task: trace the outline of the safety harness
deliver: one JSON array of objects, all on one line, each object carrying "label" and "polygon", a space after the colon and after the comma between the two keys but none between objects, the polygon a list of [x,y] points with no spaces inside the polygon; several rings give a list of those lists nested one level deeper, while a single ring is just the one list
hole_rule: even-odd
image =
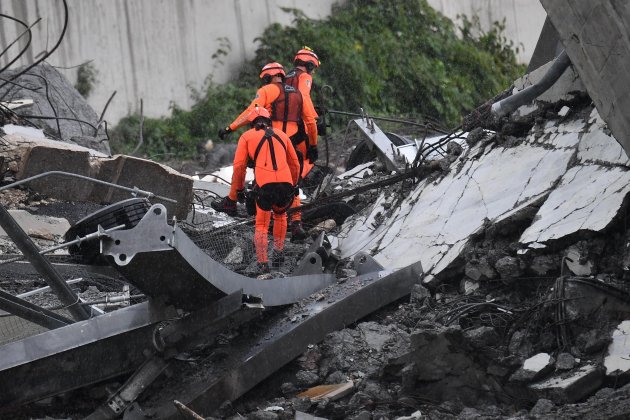
[{"label": "safety harness", "polygon": [[[298,131],[293,135],[290,138],[294,146],[296,147],[303,142],[308,139],[308,137],[305,129],[305,125],[301,117],[301,112],[296,120],[298,127]],[[305,72],[301,69],[293,68],[286,76],[284,82],[286,86],[290,86],[295,90],[299,92],[298,87],[299,75]],[[301,100],[301,93],[300,98]]]},{"label": "safety harness", "polygon": [[282,131],[286,132],[287,124],[290,121],[297,122],[301,121],[302,105],[302,97],[299,91],[295,87],[285,84],[279,84],[280,94],[272,104],[271,115],[271,119],[275,121],[283,121]]},{"label": "safety harness", "polygon": [[258,145],[255,151],[254,158],[254,164],[256,163],[260,152],[265,142],[268,144],[269,150],[271,156],[272,166],[274,171],[278,170],[274,147],[272,138],[275,138],[282,146],[286,153],[286,146],[279,136],[274,132],[272,128],[266,128],[265,132]]},{"label": "safety harness", "polygon": [[[269,127],[265,129],[264,134],[256,148],[254,155],[254,162],[257,162],[258,157],[261,150],[265,143],[268,144],[273,169],[278,171],[275,149],[273,145],[273,139],[275,139],[281,144],[286,154],[287,146],[275,132]],[[251,200],[254,202],[258,202],[262,209],[266,209],[267,206],[262,201],[272,200],[270,201],[275,203],[276,199],[262,188],[255,184],[251,194]],[[283,213],[291,206],[293,199],[293,188],[286,192],[286,196],[281,198],[282,203],[277,211],[278,214]],[[253,209],[251,214],[255,213],[255,207],[250,202],[248,210],[248,214],[250,212],[249,208]]]}]

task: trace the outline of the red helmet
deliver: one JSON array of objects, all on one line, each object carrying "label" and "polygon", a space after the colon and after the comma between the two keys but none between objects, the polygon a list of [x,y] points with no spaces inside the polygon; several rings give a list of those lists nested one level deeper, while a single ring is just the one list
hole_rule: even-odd
[{"label": "red helmet", "polygon": [[283,67],[280,63],[274,62],[267,64],[263,67],[259,76],[262,80],[263,79],[267,76],[271,77],[279,75],[281,75],[283,78],[286,74]]},{"label": "red helmet", "polygon": [[311,66],[314,68],[318,67],[321,64],[318,57],[315,53],[311,48],[305,46],[303,49],[299,50],[296,55],[294,59],[294,63],[300,62],[307,63],[311,63]]},{"label": "red helmet", "polygon": [[247,120],[248,122],[253,124],[257,118],[265,118],[269,120],[270,122],[271,118],[270,112],[265,108],[257,105],[256,105],[252,111],[248,114]]}]

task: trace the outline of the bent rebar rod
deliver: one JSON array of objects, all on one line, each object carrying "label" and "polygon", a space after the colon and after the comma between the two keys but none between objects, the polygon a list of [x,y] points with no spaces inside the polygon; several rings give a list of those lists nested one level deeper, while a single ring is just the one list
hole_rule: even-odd
[{"label": "bent rebar rod", "polygon": [[129,192],[133,195],[139,195],[148,198],[155,198],[164,201],[177,204],[177,200],[158,195],[151,192],[142,190],[136,187],[132,188],[122,186],[112,183],[92,178],[87,176],[61,171],[48,171],[15,182],[4,186],[0,187],[0,191],[12,188],[37,179],[53,175],[73,177],[96,183],[98,184],[120,189]]}]

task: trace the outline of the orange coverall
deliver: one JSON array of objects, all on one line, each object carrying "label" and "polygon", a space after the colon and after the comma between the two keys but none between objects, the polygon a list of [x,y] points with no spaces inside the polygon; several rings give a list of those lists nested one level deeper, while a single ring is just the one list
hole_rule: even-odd
[{"label": "orange coverall", "polygon": [[256,204],[257,208],[254,241],[258,262],[263,263],[268,263],[268,234],[272,211],[274,223],[273,228],[274,248],[279,251],[283,250],[287,227],[287,219],[286,210],[292,201],[294,188],[299,178],[299,162],[294,148],[289,138],[285,133],[278,129],[269,127],[268,130],[252,128],[243,133],[239,139],[234,159],[232,180],[229,198],[236,201],[237,197],[237,191],[243,189],[248,160],[254,161],[254,169],[255,181],[259,188]]},{"label": "orange coverall", "polygon": [[[296,88],[301,92],[303,101],[303,109],[307,109],[309,114],[314,115],[314,119],[318,117],[313,104],[310,94],[312,86],[312,75],[301,69],[295,68],[287,74],[287,77],[284,82]],[[307,146],[316,146],[317,144],[317,127],[315,121],[315,126],[310,132],[307,124],[306,129],[308,136],[308,145],[306,141],[302,142],[296,146],[296,149],[301,152],[304,157],[302,176],[303,178],[310,172],[314,165],[306,159]],[[298,211],[291,214],[291,221],[301,221],[301,212]],[[296,196],[291,207],[298,207],[301,203],[300,197]],[[290,76],[295,73],[295,77]]]},{"label": "orange coverall", "polygon": [[[311,82],[306,79],[312,80],[311,76],[306,73],[299,75],[299,82],[303,87],[296,87],[302,93],[302,109],[301,116],[304,123],[309,145],[317,145],[317,129],[316,118],[318,117],[310,97],[310,86]],[[281,94],[281,84],[277,83],[270,83],[263,86],[258,90],[254,99],[245,111],[240,114],[228,127],[233,131],[248,124],[247,118],[250,112],[254,109],[256,105],[264,107],[271,113],[273,103]],[[290,137],[294,135],[298,130],[298,126],[296,122],[288,120],[285,133]],[[313,166],[305,160],[302,175],[306,176]],[[306,142],[302,142],[297,148],[304,157],[306,153]],[[283,121],[272,121],[273,127],[282,130]]]}]

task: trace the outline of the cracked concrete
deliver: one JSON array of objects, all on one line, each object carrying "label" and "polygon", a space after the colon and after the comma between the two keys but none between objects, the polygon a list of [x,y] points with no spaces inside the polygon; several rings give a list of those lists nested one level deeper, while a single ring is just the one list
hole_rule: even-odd
[{"label": "cracked concrete", "polygon": [[381,194],[368,212],[353,223],[346,224],[340,237],[340,249],[343,257],[348,257],[360,251],[370,252],[380,264],[388,268],[400,268],[420,260],[427,275],[425,282],[430,282],[456,260],[473,235],[481,231],[489,224],[496,224],[542,200],[542,204],[532,222],[521,235],[519,242],[537,248],[544,247],[547,241],[556,240],[581,230],[599,231],[605,228],[616,215],[630,189],[630,173],[627,169],[628,159],[621,147],[608,132],[597,111],[593,110],[587,118],[580,117],[578,111],[561,120],[546,121],[543,126],[534,126],[519,145],[508,147],[497,145],[476,145],[464,156],[451,164],[450,171],[440,179],[434,181],[424,180],[417,185],[414,190],[385,221],[382,204],[386,201],[386,193]]},{"label": "cracked concrete", "polygon": [[[508,148],[499,146],[489,149],[477,160],[466,160],[460,172],[452,171],[437,182],[422,181],[388,220],[373,231],[365,229],[380,211],[380,204],[384,199],[384,194],[379,198],[368,215],[358,221],[355,225],[346,227],[347,236],[341,241],[342,256],[348,256],[362,250],[373,252],[377,261],[387,267],[400,268],[420,259],[428,275],[437,275],[459,255],[471,236],[482,228],[486,222],[496,223],[526,207],[548,193],[565,172],[578,144],[577,138],[553,146],[555,135],[544,141],[544,135],[538,143],[526,142],[515,147]],[[484,146],[475,146],[469,156],[475,156]],[[546,131],[552,134],[557,132],[555,127]],[[456,161],[451,165],[452,169],[461,162]],[[574,130],[568,124],[565,131]]]}]

